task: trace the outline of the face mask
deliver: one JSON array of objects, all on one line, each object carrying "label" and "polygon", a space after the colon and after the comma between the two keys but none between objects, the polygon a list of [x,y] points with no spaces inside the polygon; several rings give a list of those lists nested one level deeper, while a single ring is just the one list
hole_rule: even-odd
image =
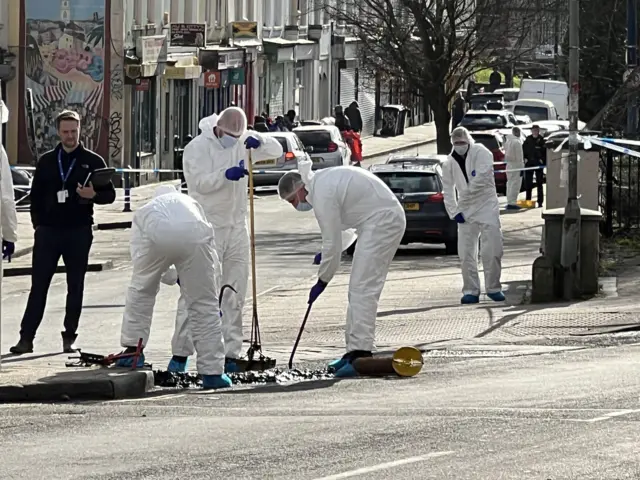
[{"label": "face mask", "polygon": [[454,145],[454,150],[457,154],[461,155],[465,155],[467,153],[469,146],[467,145]]},{"label": "face mask", "polygon": [[298,202],[298,205],[294,208],[297,208],[295,209],[301,212],[306,212],[312,210],[312,208],[313,208],[311,204],[307,202]]},{"label": "face mask", "polygon": [[232,137],[228,135],[223,135],[219,140],[224,149],[228,149],[233,147],[237,144],[238,140],[237,138]]}]

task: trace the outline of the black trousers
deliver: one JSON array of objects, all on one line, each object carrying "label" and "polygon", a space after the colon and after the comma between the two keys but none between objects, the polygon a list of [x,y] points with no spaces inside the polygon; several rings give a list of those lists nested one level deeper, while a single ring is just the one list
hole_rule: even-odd
[{"label": "black trousers", "polygon": [[43,318],[49,288],[60,258],[62,258],[66,268],[67,289],[66,306],[63,337],[75,340],[82,308],[85,275],[87,270],[89,254],[93,239],[92,226],[87,226],[71,228],[59,228],[40,226],[35,230],[32,260],[32,285],[22,322],[20,335],[22,339],[32,341]]},{"label": "black trousers", "polygon": [[[525,171],[525,180],[526,200],[532,200],[533,179],[535,174],[535,180],[537,191],[537,202],[539,206],[543,206],[544,200],[544,195],[543,184],[544,176],[543,169],[538,169],[534,170],[529,170]],[[534,166],[532,165],[526,165],[529,166]]]}]

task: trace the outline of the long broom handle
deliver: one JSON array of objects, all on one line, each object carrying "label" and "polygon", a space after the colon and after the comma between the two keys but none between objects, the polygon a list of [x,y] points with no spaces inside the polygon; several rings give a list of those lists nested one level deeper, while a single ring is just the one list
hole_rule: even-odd
[{"label": "long broom handle", "polygon": [[251,262],[252,291],[253,313],[254,321],[257,321],[257,292],[256,269],[255,237],[255,227],[254,204],[254,182],[253,177],[252,156],[251,149],[248,150],[249,192],[249,202],[250,224],[250,240]]}]

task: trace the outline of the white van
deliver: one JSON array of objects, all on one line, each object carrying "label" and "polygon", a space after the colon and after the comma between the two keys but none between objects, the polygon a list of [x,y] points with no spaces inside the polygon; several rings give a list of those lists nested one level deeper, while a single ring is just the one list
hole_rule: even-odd
[{"label": "white van", "polygon": [[567,84],[563,81],[547,80],[523,79],[521,83],[518,99],[527,100],[537,99],[542,100],[547,100],[552,102],[556,109],[560,119],[564,120],[568,120],[568,101],[569,89]]},{"label": "white van", "polygon": [[532,123],[550,120],[558,120],[558,113],[554,104],[550,100],[530,99],[519,99],[512,103],[510,109],[514,115],[519,116],[527,115],[531,120]]}]

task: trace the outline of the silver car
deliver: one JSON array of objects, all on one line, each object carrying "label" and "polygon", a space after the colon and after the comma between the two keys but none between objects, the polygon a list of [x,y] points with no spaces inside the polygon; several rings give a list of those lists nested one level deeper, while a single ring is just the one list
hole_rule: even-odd
[{"label": "silver car", "polygon": [[302,143],[296,134],[291,132],[270,132],[262,134],[275,138],[281,145],[283,149],[283,155],[278,158],[262,160],[254,163],[253,171],[254,173],[254,186],[272,186],[277,184],[286,171],[296,169],[299,160],[310,160],[307,150]]},{"label": "silver car", "polygon": [[331,125],[323,125],[319,126],[313,125],[294,128],[293,132],[299,137],[309,153],[310,157],[314,164],[313,169],[319,169],[337,166],[349,166],[351,158],[351,150],[344,141],[338,128]]},{"label": "silver car", "polygon": [[427,166],[432,165],[438,165],[442,163],[447,160],[448,155],[430,154],[400,155],[400,154],[393,155],[393,154],[388,157],[386,164],[408,164],[423,165]]}]

